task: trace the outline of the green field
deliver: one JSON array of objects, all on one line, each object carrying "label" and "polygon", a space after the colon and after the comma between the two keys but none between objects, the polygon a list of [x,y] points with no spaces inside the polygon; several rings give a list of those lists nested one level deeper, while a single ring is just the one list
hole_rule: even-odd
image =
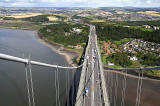
[{"label": "green field", "polygon": [[105,66],[107,63],[107,59],[106,61],[107,56],[101,55],[102,61]]},{"label": "green field", "polygon": [[131,38],[125,38],[123,39],[122,39],[118,41],[115,40],[112,42],[118,45],[120,45],[129,41],[133,39]]},{"label": "green field", "polygon": [[90,16],[85,16],[85,18],[93,18],[95,16],[93,15],[88,15]]},{"label": "green field", "polygon": [[152,29],[148,29],[144,28],[141,26],[131,26],[128,28],[133,29],[139,29],[143,31],[147,31],[152,32],[154,30]]}]

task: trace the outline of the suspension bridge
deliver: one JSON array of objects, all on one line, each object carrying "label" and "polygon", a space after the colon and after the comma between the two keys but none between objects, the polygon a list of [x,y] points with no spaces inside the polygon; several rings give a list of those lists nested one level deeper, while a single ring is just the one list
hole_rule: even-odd
[{"label": "suspension bridge", "polygon": [[[60,96],[60,92],[59,88],[61,83],[60,84],[59,77],[60,77],[59,72],[60,70],[64,70],[66,74],[66,85],[64,85],[66,89],[66,106],[125,106],[126,90],[127,82],[126,84],[127,79],[127,75],[128,71],[138,71],[138,78],[137,85],[135,88],[137,92],[136,96],[135,105],[136,106],[140,106],[142,89],[144,73],[142,72],[145,70],[160,70],[160,67],[137,68],[131,68],[121,69],[111,68],[105,67],[105,72],[104,74],[104,69],[102,64],[100,52],[97,41],[97,38],[95,26],[91,25],[90,26],[90,33],[88,37],[88,44],[87,44],[84,57],[83,62],[80,66],[76,67],[67,67],[56,65],[49,64],[31,60],[30,58],[26,59],[8,55],[0,53],[0,59],[15,62],[24,64],[25,75],[27,92],[28,100],[27,98],[28,104],[28,106],[37,106],[37,104],[35,100],[35,93],[33,77],[32,73],[32,65],[44,67],[49,67],[54,69],[55,74],[54,79],[55,77],[55,84],[54,82],[55,90],[55,95],[56,99],[55,106],[61,106]],[[121,90],[121,96],[119,100],[118,93],[119,86],[118,73],[114,74],[109,70],[121,71],[122,74],[123,72],[123,80]],[[74,70],[76,72],[80,73],[79,77],[79,81],[75,83],[74,79],[76,78],[72,72],[72,76],[68,75]],[[70,85],[68,85],[69,80],[71,79],[73,83]]]}]

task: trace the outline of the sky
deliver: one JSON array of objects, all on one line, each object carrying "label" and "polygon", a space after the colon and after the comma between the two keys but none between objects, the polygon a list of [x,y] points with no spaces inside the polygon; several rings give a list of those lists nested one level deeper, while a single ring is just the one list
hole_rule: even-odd
[{"label": "sky", "polygon": [[126,6],[141,7],[160,7],[160,0],[0,0],[0,6],[7,7],[91,7],[95,8],[100,7],[122,7]]}]

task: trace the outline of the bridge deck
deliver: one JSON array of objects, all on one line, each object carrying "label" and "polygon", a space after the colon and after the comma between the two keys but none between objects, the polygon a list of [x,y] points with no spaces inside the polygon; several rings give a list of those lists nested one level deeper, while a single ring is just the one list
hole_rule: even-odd
[{"label": "bridge deck", "polygon": [[[79,89],[76,100],[76,106],[109,106],[108,99],[108,97],[105,85],[102,65],[100,61],[101,61],[98,47],[97,42],[97,37],[95,29],[95,26],[90,26],[90,32],[88,46],[86,50],[85,58],[83,67],[82,72],[79,88]],[[84,89],[88,89],[87,91]],[[84,95],[81,95],[82,94]]]}]

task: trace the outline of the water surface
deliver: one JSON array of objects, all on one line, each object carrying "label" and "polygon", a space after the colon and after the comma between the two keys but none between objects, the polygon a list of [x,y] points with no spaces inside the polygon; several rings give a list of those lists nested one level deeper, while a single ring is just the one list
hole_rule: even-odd
[{"label": "water surface", "polygon": [[[140,106],[160,106],[160,81],[145,79],[143,79],[142,82],[142,87],[141,85],[142,90],[140,98]],[[117,98],[116,104],[117,106],[121,106],[122,96],[122,92],[124,87],[123,86],[125,80],[124,79],[124,75],[122,74],[117,73],[113,72],[107,72],[106,70],[105,75],[106,79],[106,83],[108,86],[108,90],[110,95],[112,95],[110,99],[111,101],[112,99],[112,106],[115,106],[114,100],[116,100],[115,97],[116,92],[115,94],[116,88],[118,92],[116,96]],[[138,79],[138,78],[127,76],[126,79],[126,85],[125,94],[124,105],[127,106],[135,106],[136,102],[137,95]],[[115,83],[117,82],[118,84],[118,87],[116,87]],[[116,75],[118,80],[119,81],[116,81]],[[111,80],[112,78],[112,82]]]}]

